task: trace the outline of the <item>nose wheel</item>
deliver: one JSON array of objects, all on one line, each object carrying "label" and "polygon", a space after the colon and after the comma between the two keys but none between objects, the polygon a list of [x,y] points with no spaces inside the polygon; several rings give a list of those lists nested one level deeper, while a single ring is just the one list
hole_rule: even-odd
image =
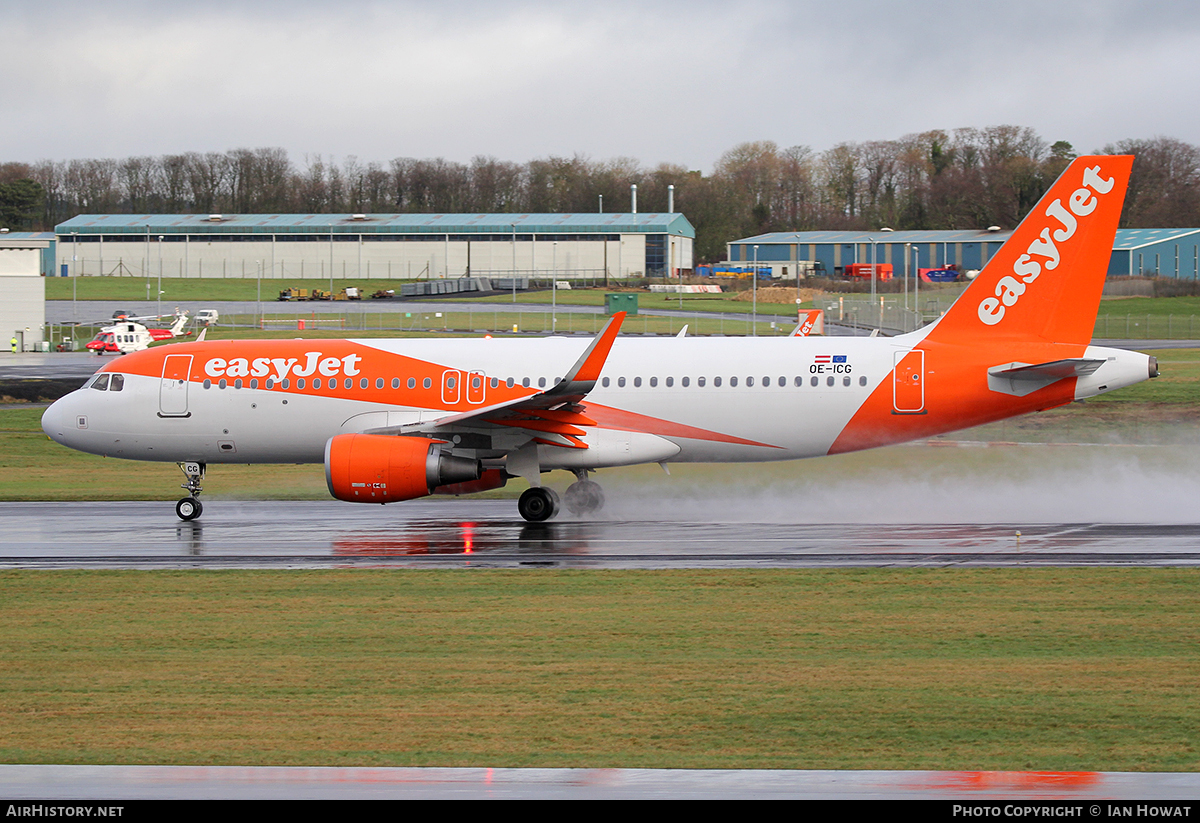
[{"label": "nose wheel", "polygon": [[176,512],[178,517],[185,522],[193,520],[197,518],[202,514],[203,508],[202,503],[197,499],[193,497],[185,497],[177,502],[176,507]]},{"label": "nose wheel", "polygon": [[599,510],[603,508],[605,500],[602,488],[599,484],[584,477],[571,485],[566,489],[563,500],[568,510],[574,514],[588,514]]},{"label": "nose wheel", "polygon": [[196,519],[202,514],[203,508],[202,504],[198,498],[202,491],[201,483],[206,471],[206,464],[195,462],[180,462],[178,465],[185,475],[187,481],[180,486],[187,491],[189,496],[178,501],[175,508],[177,516],[185,522]]}]

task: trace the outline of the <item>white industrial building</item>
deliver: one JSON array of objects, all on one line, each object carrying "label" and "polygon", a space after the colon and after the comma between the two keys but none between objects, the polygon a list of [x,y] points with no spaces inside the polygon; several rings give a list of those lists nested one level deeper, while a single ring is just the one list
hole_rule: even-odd
[{"label": "white industrial building", "polygon": [[43,278],[43,259],[53,244],[53,236],[47,233],[9,232],[0,232],[0,295],[0,332],[3,336],[3,351],[11,352],[11,341],[15,338],[18,351],[40,351],[45,338],[45,282]]},{"label": "white industrial building", "polygon": [[147,276],[209,278],[320,279],[339,278],[435,279],[474,276],[589,279],[669,276],[692,268],[695,230],[682,214],[627,213],[537,214],[137,215],[80,215],[57,226],[57,273],[68,276]]}]

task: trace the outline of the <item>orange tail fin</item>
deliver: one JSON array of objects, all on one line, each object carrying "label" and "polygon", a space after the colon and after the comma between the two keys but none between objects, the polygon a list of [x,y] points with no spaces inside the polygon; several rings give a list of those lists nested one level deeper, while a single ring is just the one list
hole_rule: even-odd
[{"label": "orange tail fin", "polygon": [[1073,161],[930,334],[945,342],[981,341],[991,339],[1038,339],[1050,342],[1087,344],[1091,339],[1132,164],[1133,156],[1082,156]]}]

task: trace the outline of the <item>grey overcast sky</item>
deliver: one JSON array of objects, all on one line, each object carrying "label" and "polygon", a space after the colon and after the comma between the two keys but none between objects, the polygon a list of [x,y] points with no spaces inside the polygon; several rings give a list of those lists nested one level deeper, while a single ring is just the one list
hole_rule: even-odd
[{"label": "grey overcast sky", "polygon": [[384,161],[400,156],[466,161],[479,154],[517,162],[545,156],[632,157],[647,165],[670,161],[708,172],[722,153],[742,141],[763,140],[824,150],[840,142],[894,139],[917,131],[1009,124],[1033,127],[1046,141],[1068,140],[1082,153],[1124,138],[1164,135],[1200,144],[1200,3],[1162,0],[921,0],[905,3],[874,0],[572,2],[449,0],[425,2],[366,0],[271,2],[15,2],[0,0],[0,161],[110,157],[281,146],[301,165],[306,154]]}]

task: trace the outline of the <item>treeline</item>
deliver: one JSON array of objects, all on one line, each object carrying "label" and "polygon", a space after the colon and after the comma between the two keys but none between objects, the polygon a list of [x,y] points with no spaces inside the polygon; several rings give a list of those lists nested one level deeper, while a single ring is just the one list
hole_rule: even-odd
[{"label": "treeline", "polygon": [[[697,227],[697,260],[723,259],[726,241],[764,232],[789,230],[1013,228],[1076,154],[1069,142],[1048,143],[1029,127],[997,127],[924,132],[895,140],[840,144],[820,153],[802,145],[784,149],[771,142],[744,143],[724,153],[708,176],[668,162],[649,169],[633,159],[544,158],[518,164],[480,156],[466,164],[439,159],[398,158],[386,163],[307,156],[298,164],[280,147],[136,158],[0,163],[0,223],[12,229],[48,230],[79,213],[453,213],[596,212],[602,196],[605,212],[629,211],[631,183],[638,186],[639,212],[665,212],[668,185],[675,185],[675,207]],[[1126,227],[1200,227],[1200,148],[1171,138],[1123,141],[1100,148],[1099,153],[1134,153],[1137,157],[1122,223]]]}]

